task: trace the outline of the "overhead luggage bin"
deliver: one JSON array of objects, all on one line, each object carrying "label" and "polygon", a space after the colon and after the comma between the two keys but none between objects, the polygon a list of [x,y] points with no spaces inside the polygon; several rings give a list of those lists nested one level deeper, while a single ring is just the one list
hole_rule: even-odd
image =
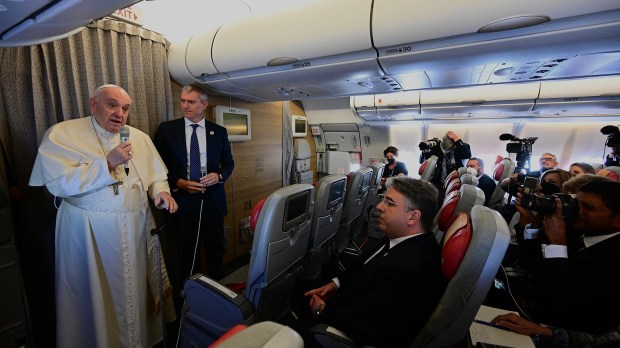
[{"label": "overhead luggage bin", "polygon": [[540,116],[548,115],[553,116],[562,114],[567,110],[577,114],[620,114],[620,76],[603,76],[597,77],[567,80],[561,80],[541,81],[540,91],[540,95],[535,104],[533,111]]},{"label": "overhead luggage bin", "polygon": [[[456,2],[445,0],[434,1],[428,0],[412,2],[405,0],[375,1],[373,9],[373,42],[379,53],[379,62],[386,73],[397,81],[405,90],[427,88],[407,79],[410,74],[424,72],[429,76],[433,88],[452,87],[479,84],[534,80],[554,77],[538,73],[539,67],[552,60],[563,59],[566,66],[572,63],[565,59],[585,54],[618,51],[620,40],[617,34],[620,30],[620,3],[614,0],[595,2],[551,0],[542,2],[534,0],[502,3],[500,7],[494,1],[482,0]],[[586,75],[598,73],[590,70]],[[473,9],[480,9],[472,16]]]},{"label": "overhead luggage bin", "polygon": [[426,115],[462,113],[475,113],[480,116],[486,113],[496,115],[503,112],[527,112],[531,111],[538,96],[540,86],[540,82],[531,82],[527,83],[521,83],[490,85],[483,85],[459,88],[441,89],[421,90],[420,99],[422,118]]},{"label": "overhead luggage bin", "polygon": [[36,0],[32,1],[2,1],[1,4],[4,10],[0,12],[0,47],[25,46],[39,44],[68,37],[82,30],[84,26],[95,20],[138,2],[138,0],[120,0],[98,1],[70,0],[49,1]]}]

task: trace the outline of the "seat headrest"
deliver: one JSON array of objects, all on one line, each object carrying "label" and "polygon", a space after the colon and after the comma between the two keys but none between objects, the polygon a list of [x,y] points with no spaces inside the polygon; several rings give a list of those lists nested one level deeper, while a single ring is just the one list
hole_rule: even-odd
[{"label": "seat headrest", "polygon": [[610,166],[600,170],[595,175],[608,177],[617,182],[620,181],[620,167],[612,166]]},{"label": "seat headrest", "polygon": [[450,225],[452,217],[460,198],[460,194],[458,190],[448,193],[447,193],[443,203],[438,213],[437,223],[438,229],[445,232]]},{"label": "seat headrest", "polygon": [[250,226],[252,231],[255,231],[257,223],[259,218],[260,212],[264,204],[268,197],[264,197],[264,198],[258,201],[254,206],[251,211],[250,216]]},{"label": "seat headrest", "polygon": [[419,176],[420,174],[420,179],[428,182],[432,180],[434,176],[435,172],[435,169],[437,165],[438,157],[434,155],[433,155],[422,163],[418,172]]},{"label": "seat headrest", "polygon": [[460,175],[457,170],[454,170],[448,174],[444,182],[444,189],[447,189],[448,187],[453,181],[458,180],[458,179]]},{"label": "seat headrest", "polygon": [[510,176],[512,173],[514,169],[514,164],[510,159],[506,158],[505,158],[499,162],[501,163],[496,164],[493,169],[493,179],[496,181],[500,181]]},{"label": "seat headrest", "polygon": [[294,157],[297,159],[306,159],[310,158],[311,155],[310,146],[307,140],[305,139],[300,138],[294,140]]},{"label": "seat headrest", "polygon": [[461,183],[463,184],[467,184],[475,186],[478,186],[479,181],[477,177],[474,175],[467,173],[469,174],[463,174],[460,178]]},{"label": "seat headrest", "polygon": [[444,239],[441,258],[442,262],[441,266],[443,278],[450,280],[454,275],[458,269],[466,253],[472,238],[473,227],[472,226],[471,219],[468,214],[460,212],[454,215],[450,222],[451,222],[444,236]]},{"label": "seat headrest", "polygon": [[456,178],[454,178],[454,179],[450,181],[448,185],[445,189],[445,193],[446,195],[450,193],[450,192],[457,191],[460,189],[462,183],[460,179]]}]

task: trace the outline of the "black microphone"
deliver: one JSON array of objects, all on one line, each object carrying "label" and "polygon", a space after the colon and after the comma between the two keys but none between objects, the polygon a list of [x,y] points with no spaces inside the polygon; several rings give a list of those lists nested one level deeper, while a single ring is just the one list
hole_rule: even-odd
[{"label": "black microphone", "polygon": [[[129,140],[130,131],[128,126],[122,126],[120,129],[120,134],[121,142],[125,142]],[[127,161],[124,165],[125,171],[127,176],[128,176],[129,170],[129,165]]]},{"label": "black microphone", "polygon": [[515,140],[515,137],[512,135],[508,133],[504,133],[499,136],[499,140],[505,141],[508,140]]}]

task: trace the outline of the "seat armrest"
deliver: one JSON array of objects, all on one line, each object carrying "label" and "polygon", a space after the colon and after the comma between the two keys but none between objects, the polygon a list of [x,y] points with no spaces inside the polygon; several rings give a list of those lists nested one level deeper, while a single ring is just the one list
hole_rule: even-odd
[{"label": "seat armrest", "polygon": [[326,324],[317,324],[312,327],[311,332],[315,339],[321,346],[333,348],[358,347],[352,339],[343,332],[337,329]]},{"label": "seat armrest", "polygon": [[238,324],[252,324],[254,320],[254,310],[252,305],[244,295],[238,294],[213,280],[201,274],[196,274],[186,280],[184,284],[184,289],[185,303],[182,314],[184,325],[192,327],[213,339],[217,339],[234,326]]}]

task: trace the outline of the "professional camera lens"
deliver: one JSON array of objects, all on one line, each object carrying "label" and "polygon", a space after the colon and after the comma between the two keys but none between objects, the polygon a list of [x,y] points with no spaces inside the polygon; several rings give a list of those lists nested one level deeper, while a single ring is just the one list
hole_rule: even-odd
[{"label": "professional camera lens", "polygon": [[439,142],[435,140],[428,140],[424,142],[420,142],[419,145],[420,150],[424,150],[433,148],[439,144]]},{"label": "professional camera lens", "polygon": [[555,198],[548,196],[543,196],[527,195],[522,197],[521,202],[521,206],[528,210],[533,211],[550,214],[555,211]]}]

